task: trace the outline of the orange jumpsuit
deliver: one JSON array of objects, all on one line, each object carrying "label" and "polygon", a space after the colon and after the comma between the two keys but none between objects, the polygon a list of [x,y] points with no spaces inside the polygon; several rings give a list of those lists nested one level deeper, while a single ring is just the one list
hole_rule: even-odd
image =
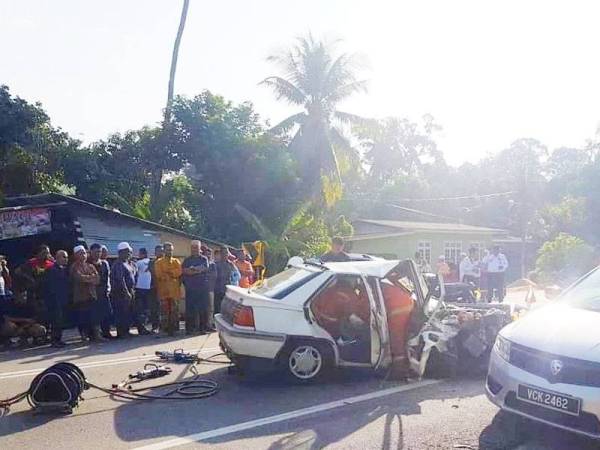
[{"label": "orange jumpsuit", "polygon": [[391,350],[394,363],[404,363],[407,358],[406,344],[409,320],[414,307],[414,301],[409,293],[405,288],[387,283],[381,283],[387,315],[388,327],[389,329]]}]

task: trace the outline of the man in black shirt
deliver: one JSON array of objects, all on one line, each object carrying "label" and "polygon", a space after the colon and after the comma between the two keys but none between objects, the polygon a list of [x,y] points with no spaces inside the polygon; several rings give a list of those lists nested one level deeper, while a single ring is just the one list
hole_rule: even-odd
[{"label": "man in black shirt", "polygon": [[342,237],[337,236],[332,239],[331,250],[324,254],[320,258],[322,262],[343,262],[350,261],[350,258],[348,254],[344,252],[345,243]]},{"label": "man in black shirt", "polygon": [[209,266],[209,260],[201,252],[202,245],[200,241],[192,241],[191,246],[191,255],[184,260],[182,266],[183,281],[185,288],[185,310],[186,334],[193,334],[197,332],[204,335],[209,329],[210,325],[208,314],[213,309],[209,305],[210,298],[209,293],[209,282],[208,278]]},{"label": "man in black shirt", "polygon": [[47,271],[45,283],[45,294],[44,298],[48,312],[48,319],[51,326],[51,338],[53,347],[62,347],[66,345],[62,340],[62,333],[65,323],[66,309],[69,301],[70,289],[70,277],[68,267],[68,257],[67,252],[63,250],[58,250],[55,256],[55,264]]}]

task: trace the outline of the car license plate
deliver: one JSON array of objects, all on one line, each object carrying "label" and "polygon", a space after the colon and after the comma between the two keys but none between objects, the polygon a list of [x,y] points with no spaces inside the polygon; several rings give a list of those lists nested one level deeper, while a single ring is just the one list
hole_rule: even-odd
[{"label": "car license plate", "polygon": [[578,416],[580,412],[581,400],[567,395],[549,391],[526,385],[519,385],[517,395],[520,400],[565,413]]}]

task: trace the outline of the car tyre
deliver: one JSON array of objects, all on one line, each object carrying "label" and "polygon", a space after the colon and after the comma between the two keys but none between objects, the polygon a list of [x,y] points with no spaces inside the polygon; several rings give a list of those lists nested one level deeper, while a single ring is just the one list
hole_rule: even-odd
[{"label": "car tyre", "polygon": [[286,350],[282,354],[280,360],[280,364],[285,371],[289,379],[298,383],[310,383],[322,378],[325,373],[330,369],[333,357],[332,352],[327,345],[321,343],[309,341],[295,341],[286,346]]}]

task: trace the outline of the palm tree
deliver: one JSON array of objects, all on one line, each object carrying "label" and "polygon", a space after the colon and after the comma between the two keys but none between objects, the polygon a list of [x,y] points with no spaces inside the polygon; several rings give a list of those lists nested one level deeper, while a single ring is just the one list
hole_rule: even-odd
[{"label": "palm tree", "polygon": [[357,116],[337,110],[338,104],[355,93],[366,91],[366,81],[356,77],[359,66],[356,56],[343,53],[338,55],[335,49],[335,43],[316,41],[310,33],[307,37],[298,38],[296,43],[289,51],[267,58],[282,70],[282,76],[270,76],[260,83],[273,89],[278,100],[283,100],[293,105],[301,106],[304,110],[287,118],[273,128],[273,132],[287,132],[293,129],[297,130],[290,144],[290,148],[294,153],[299,163],[303,179],[309,190],[308,195],[314,197],[317,193],[321,192],[327,205],[334,203],[341,195],[341,181],[340,172],[343,167],[358,167],[359,159],[343,132],[343,126],[364,120]]},{"label": "palm tree", "polygon": [[[174,93],[174,87],[176,71],[179,49],[185,26],[189,7],[189,0],[183,0],[182,11],[173,49],[171,62],[166,106],[164,112],[162,133],[160,134],[158,145],[167,150],[168,142],[168,130],[171,125],[172,108]],[[165,170],[161,163],[163,161],[157,160],[156,166],[152,172],[152,177],[150,185],[150,209],[152,217],[157,220],[161,213],[160,208],[160,201],[163,177]]]},{"label": "palm tree", "polygon": [[185,26],[186,22],[189,5],[189,0],[184,0],[178,29],[173,49],[172,55],[168,88],[168,93],[166,106],[164,114],[164,123],[166,124],[170,122],[174,91],[175,75],[176,71],[179,49]]}]

